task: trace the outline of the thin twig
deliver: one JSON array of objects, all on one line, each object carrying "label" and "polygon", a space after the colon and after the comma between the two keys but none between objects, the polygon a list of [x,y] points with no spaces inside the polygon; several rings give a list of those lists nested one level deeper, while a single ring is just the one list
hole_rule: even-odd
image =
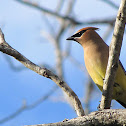
[{"label": "thin twig", "polygon": [[[56,65],[58,76],[62,78],[63,78],[63,66],[62,68],[63,64],[62,66],[63,61],[62,63],[63,59],[61,52],[61,48],[60,39],[62,35],[68,26],[68,22],[64,21],[66,20],[61,20],[61,25],[55,39],[55,46],[54,44],[55,48],[56,61]],[[65,14],[66,16],[70,14],[71,12],[75,1],[73,0],[69,0],[68,3],[67,9]]]},{"label": "thin twig", "polygon": [[106,41],[110,35],[112,33],[113,29],[114,26],[110,25],[107,27],[107,29],[103,35],[103,37],[102,37],[104,41]]},{"label": "thin twig", "polygon": [[70,17],[66,16],[62,16],[62,15],[56,12],[54,12],[52,11],[42,7],[37,4],[35,4],[29,1],[23,0],[16,0],[16,1],[31,7],[35,7],[34,8],[44,12],[51,15],[56,16],[56,17],[61,19],[70,20],[71,22],[76,23],[74,19]]},{"label": "thin twig", "polygon": [[56,8],[56,13],[59,13],[62,8],[65,1],[63,0],[59,0]]},{"label": "thin twig", "polygon": [[21,0],[16,0],[16,1],[29,6],[44,12],[51,15],[56,16],[56,17],[61,19],[70,21],[72,24],[81,25],[97,24],[109,24],[113,25],[113,24],[115,21],[115,17],[110,19],[111,18],[100,19],[94,20],[96,19],[92,19],[85,21],[78,21],[75,19],[69,16],[68,15],[64,16],[56,12],[54,12],[45,8],[42,7],[29,1]]},{"label": "thin twig", "polygon": [[[21,65],[20,66],[16,66],[13,62],[11,58],[12,57],[7,56],[9,55],[4,55],[4,57],[12,70],[18,72],[26,70],[27,69],[28,70],[30,70],[25,67]],[[41,67],[45,67],[50,70],[54,73],[56,73],[55,69],[54,69],[49,65],[45,63],[40,63],[39,66]]]},{"label": "thin twig", "polygon": [[109,0],[100,0],[103,1],[114,8],[117,9],[120,7],[118,6],[113,2]]}]

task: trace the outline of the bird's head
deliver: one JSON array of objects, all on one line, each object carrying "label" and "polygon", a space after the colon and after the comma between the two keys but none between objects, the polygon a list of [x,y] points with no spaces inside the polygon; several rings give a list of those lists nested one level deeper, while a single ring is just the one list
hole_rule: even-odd
[{"label": "bird's head", "polygon": [[[73,35],[72,36],[67,38],[66,40],[72,40],[77,42],[82,45],[83,45],[83,41],[84,42],[92,36],[93,36],[93,33],[94,31],[98,29],[99,28],[93,27],[87,27],[83,28],[79,30]],[[91,32],[92,30],[93,32]]]}]

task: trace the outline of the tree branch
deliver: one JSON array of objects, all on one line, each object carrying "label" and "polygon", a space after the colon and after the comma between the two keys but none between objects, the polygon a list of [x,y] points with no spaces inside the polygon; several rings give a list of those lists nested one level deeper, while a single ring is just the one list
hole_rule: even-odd
[{"label": "tree branch", "polygon": [[100,0],[106,3],[116,9],[120,8],[113,2],[109,0]]},{"label": "tree branch", "polygon": [[121,49],[123,36],[125,27],[126,17],[126,0],[122,0],[120,6],[117,16],[115,26],[113,35],[111,43],[109,49],[110,49],[109,52],[109,56],[107,68],[104,82],[103,86],[103,90],[101,102],[100,107],[102,109],[110,108],[112,96],[113,88],[114,81],[116,73],[118,66],[120,51]]},{"label": "tree branch", "polygon": [[115,17],[110,19],[110,16],[109,18],[101,19],[103,20],[99,19],[96,20],[92,19],[85,21],[78,21],[72,17],[71,17],[67,15],[64,16],[56,12],[54,12],[45,8],[42,7],[35,3],[31,2],[27,0],[16,0],[16,1],[28,6],[32,7],[40,11],[44,11],[43,12],[57,17],[57,18],[70,21],[72,24],[79,25],[96,24],[100,23],[98,24],[108,24],[113,25],[115,21]]},{"label": "tree branch", "polygon": [[42,68],[39,66],[35,64],[29,60],[16,50],[13,48],[5,41],[4,36],[0,28],[0,51],[9,55],[13,57],[23,64],[26,67],[39,74],[40,75],[50,79],[56,83],[68,96],[70,99],[78,116],[82,116],[84,115],[84,111],[82,107],[81,103],[77,96],[69,86],[61,79],[56,75],[47,69],[46,68]]},{"label": "tree branch", "polygon": [[29,126],[106,126],[104,125],[109,126],[119,126],[126,125],[126,110],[122,109],[114,110],[115,109],[111,110],[113,109],[107,109],[105,110],[93,112],[90,114],[86,116],[80,117],[75,118],[73,119],[55,123],[44,124],[30,125],[26,125]]}]

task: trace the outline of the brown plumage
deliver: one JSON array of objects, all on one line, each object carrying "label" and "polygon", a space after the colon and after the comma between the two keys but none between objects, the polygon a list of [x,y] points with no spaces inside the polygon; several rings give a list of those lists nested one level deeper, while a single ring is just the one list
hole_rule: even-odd
[{"label": "brown plumage", "polygon": [[[109,54],[109,48],[108,46],[99,35],[94,31],[98,29],[99,28],[91,27],[85,27],[87,28],[83,28],[78,31],[73,35],[70,37],[66,39],[69,40],[73,40],[77,42],[82,45],[82,46],[84,50],[84,58],[86,67],[89,74],[95,83],[99,88],[102,92],[103,84],[103,79],[104,81],[106,71]],[[117,100],[120,104],[126,108],[126,73],[120,61],[116,76],[114,85],[113,94],[113,99]]]}]

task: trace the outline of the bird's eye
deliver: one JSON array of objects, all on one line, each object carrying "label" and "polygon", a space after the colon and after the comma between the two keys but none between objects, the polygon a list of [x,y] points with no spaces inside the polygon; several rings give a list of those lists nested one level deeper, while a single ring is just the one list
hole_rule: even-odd
[{"label": "bird's eye", "polygon": [[72,37],[81,37],[81,35],[87,30],[83,30],[73,35]]}]

